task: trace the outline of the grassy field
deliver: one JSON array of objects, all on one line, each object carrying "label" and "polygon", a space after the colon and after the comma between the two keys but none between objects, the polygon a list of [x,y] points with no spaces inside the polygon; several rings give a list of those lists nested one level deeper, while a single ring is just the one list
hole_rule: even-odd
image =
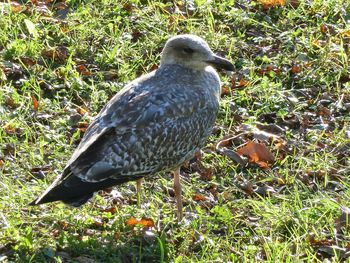
[{"label": "grassy field", "polygon": [[[350,186],[349,173],[350,149],[350,3],[346,0],[287,1],[286,5],[269,7],[258,1],[134,1],[94,0],[32,1],[27,2],[0,1],[0,262],[302,262],[338,262],[350,260]],[[224,90],[217,125],[202,155],[184,166],[182,172],[185,219],[179,224],[176,220],[171,174],[164,173],[145,180],[139,204],[134,182],[101,193],[77,210],[57,203],[33,207],[26,205],[45,189],[62,170],[89,123],[111,96],[132,79],[154,69],[159,61],[161,48],[169,37],[181,33],[193,33],[205,38],[215,52],[233,61],[236,69],[233,75],[221,74]],[[129,225],[125,222],[133,218],[147,218],[155,226]]]}]

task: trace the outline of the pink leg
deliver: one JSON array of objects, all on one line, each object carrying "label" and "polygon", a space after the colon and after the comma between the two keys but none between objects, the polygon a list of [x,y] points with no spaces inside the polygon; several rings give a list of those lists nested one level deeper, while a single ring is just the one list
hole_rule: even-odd
[{"label": "pink leg", "polygon": [[142,186],[143,178],[139,179],[136,182],[137,198],[137,202],[139,207],[141,207],[141,190]]},{"label": "pink leg", "polygon": [[183,217],[183,210],[182,197],[182,193],[180,179],[180,168],[179,168],[174,171],[174,188],[176,201],[177,207],[177,215],[178,221],[181,221]]}]

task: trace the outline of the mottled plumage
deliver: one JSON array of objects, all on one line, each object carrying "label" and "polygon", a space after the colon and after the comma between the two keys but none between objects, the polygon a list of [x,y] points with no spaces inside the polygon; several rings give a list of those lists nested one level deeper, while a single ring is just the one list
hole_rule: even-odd
[{"label": "mottled plumage", "polygon": [[165,170],[175,170],[185,161],[193,157],[194,153],[204,146],[214,124],[219,107],[220,83],[218,75],[212,65],[227,69],[232,71],[232,64],[226,60],[214,55],[204,40],[198,37],[190,35],[181,35],[173,38],[168,41],[162,53],[161,66],[157,70],[138,78],[127,85],[108,102],[90,125],[78,147],[72,156],[62,174],[41,197],[36,200],[31,204],[38,204],[60,200],[66,203],[76,206],[83,204],[98,190],[125,182],[138,179]]}]

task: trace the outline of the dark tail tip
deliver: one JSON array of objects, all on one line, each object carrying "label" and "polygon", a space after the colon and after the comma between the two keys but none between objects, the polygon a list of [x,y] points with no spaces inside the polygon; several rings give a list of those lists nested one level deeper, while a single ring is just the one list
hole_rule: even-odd
[{"label": "dark tail tip", "polygon": [[38,200],[36,198],[35,200],[29,203],[28,205],[31,206],[37,205],[36,201]]}]

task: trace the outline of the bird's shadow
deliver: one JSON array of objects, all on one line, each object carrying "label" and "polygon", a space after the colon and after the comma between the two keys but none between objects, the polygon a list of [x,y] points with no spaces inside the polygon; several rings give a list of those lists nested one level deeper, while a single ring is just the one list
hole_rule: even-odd
[{"label": "bird's shadow", "polygon": [[155,232],[138,229],[137,231],[131,230],[119,234],[104,232],[97,236],[83,236],[73,233],[63,233],[56,240],[56,247],[51,245],[39,247],[34,249],[24,246],[17,246],[17,255],[20,255],[16,259],[17,262],[82,262],[90,263],[109,262],[133,263],[134,262],[166,262],[167,258],[167,247],[165,237]]}]

